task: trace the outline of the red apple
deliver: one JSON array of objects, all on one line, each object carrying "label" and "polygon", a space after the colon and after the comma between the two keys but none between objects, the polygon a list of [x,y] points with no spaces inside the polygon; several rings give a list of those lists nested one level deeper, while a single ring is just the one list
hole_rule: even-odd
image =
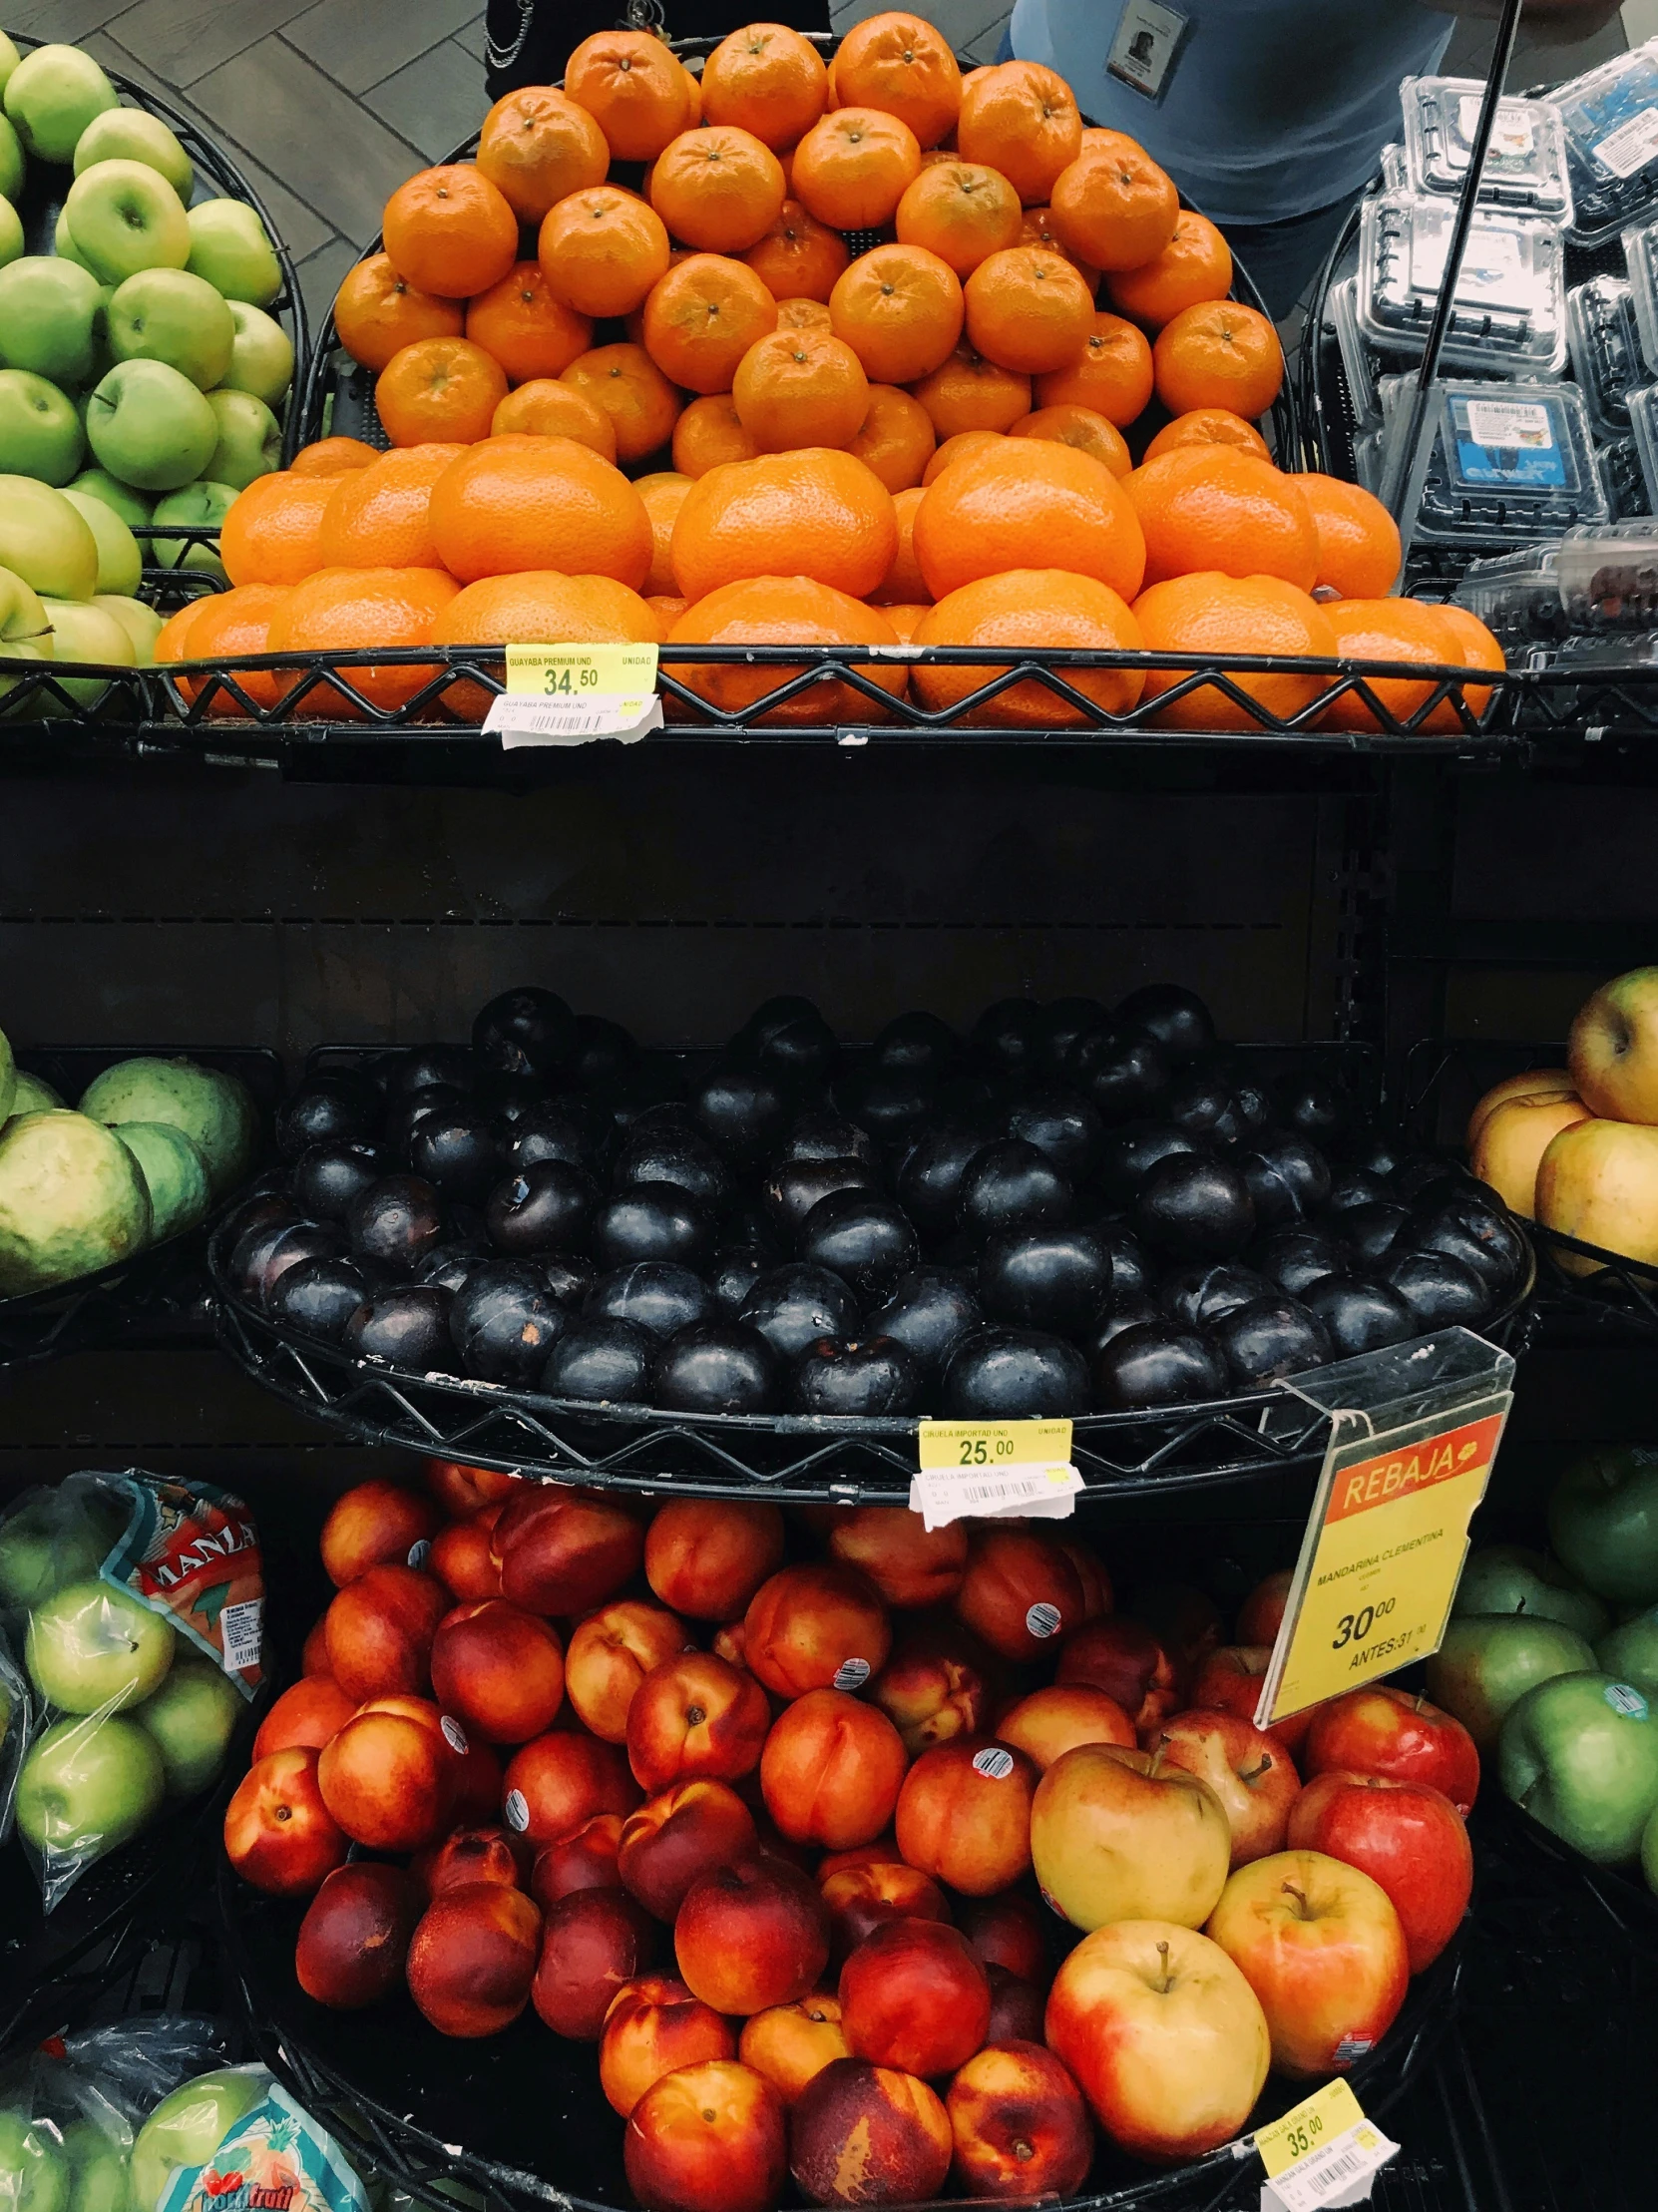
[{"label": "red apple", "polygon": [[977,2199],[1067,2197],[1079,2190],[1092,2162],[1093,2128],[1081,2094],[1060,2061],[1036,2041],[1021,2040],[989,2046],[967,2061],[953,2080],[946,2101],[953,2132],[955,2177],[969,2197]]},{"label": "red apple", "polygon": [[[1190,1703],[1194,1707],[1228,1711],[1254,1725],[1264,1681],[1272,1656],[1272,1644],[1221,1646],[1203,1665],[1192,1688]],[[1305,1741],[1313,1719],[1314,1708],[1287,1717],[1264,1730],[1294,1758]]]},{"label": "red apple", "polygon": [[317,1777],[319,1754],[314,1748],[295,1746],[266,1755],[253,1763],[230,1798],[224,1815],[223,1836],[226,1854],[242,1879],[261,1891],[280,1896],[304,1896],[316,1890],[327,1874],[345,1862],[349,1839],[329,1811],[320,1792]]},{"label": "red apple", "polygon": [[787,2175],[786,2123],[782,2100],[770,2081],[750,2067],[732,2060],[712,2060],[680,2069],[657,2080],[635,2104],[626,2122],[623,2150],[627,2183],[643,2212],[774,2212]]},{"label": "red apple", "polygon": [[1083,1930],[1118,1921],[1157,1921],[1196,1928],[1207,1918],[1226,1884],[1231,1837],[1223,1805],[1206,1783],[1154,1752],[1085,1744],[1063,1754],[1041,1777],[1034,1796],[1030,1843],[1037,1881],[1052,1909]]},{"label": "red apple", "polygon": [[1294,1764],[1282,1746],[1232,1713],[1199,1708],[1170,1716],[1155,1738],[1166,1762],[1198,1776],[1210,1786],[1225,1810],[1231,1834],[1230,1866],[1234,1868],[1284,1849],[1287,1826],[1301,1786]]},{"label": "red apple", "polygon": [[1274,1645],[1282,1624],[1295,1569],[1286,1567],[1267,1574],[1249,1593],[1239,1611],[1236,1626],[1236,1641],[1243,1645]]},{"label": "red apple", "polygon": [[1441,1791],[1463,1817],[1472,1808],[1479,1784],[1479,1755],[1463,1724],[1421,1696],[1382,1683],[1347,1693],[1316,1710],[1309,1730],[1302,1765],[1308,1777],[1335,1770],[1426,1784]]},{"label": "red apple", "polygon": [[1313,1779],[1290,1808],[1287,1842],[1292,1849],[1318,1851],[1364,1871],[1385,1891],[1398,1913],[1407,1943],[1412,1974],[1420,1973],[1440,1955],[1461,1922],[1471,1895],[1473,1860],[1464,1824],[1445,1794],[1429,1785],[1330,1771]]}]

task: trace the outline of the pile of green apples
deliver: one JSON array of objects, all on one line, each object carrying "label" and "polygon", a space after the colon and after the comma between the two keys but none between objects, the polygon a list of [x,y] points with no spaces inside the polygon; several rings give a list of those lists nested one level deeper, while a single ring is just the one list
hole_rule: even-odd
[{"label": "pile of green apples", "polygon": [[1658,1894],[1658,1449],[1626,1446],[1596,1450],[1574,1461],[1558,1480],[1547,1505],[1548,1553],[1506,1545],[1473,1550],[1466,1561],[1445,1643],[1428,1668],[1428,1695],[1465,1723],[1484,1756],[1494,1753],[1501,1787],[1528,1815],[1597,1865],[1637,1867]]},{"label": "pile of green apples", "polygon": [[115,2104],[100,2100],[100,2120],[82,2118],[61,2126],[26,2109],[0,2107],[0,2201],[12,2212],[159,2212],[179,2170],[206,2167],[229,2134],[266,2093],[269,2078],[259,2068],[219,2068],[187,2081],[157,2104],[130,2141]]},{"label": "pile of green apples", "polygon": [[[255,209],[229,198],[198,198],[193,162],[171,128],[142,109],[123,105],[99,62],[73,45],[44,45],[23,55],[0,33],[0,478],[26,478],[61,492],[104,538],[97,510],[125,526],[109,574],[121,573],[134,524],[216,528],[240,488],[280,464],[279,409],[292,383],[292,341],[267,309],[281,288],[281,268]],[[32,183],[61,205],[52,254],[28,254],[16,203],[33,164],[47,173]],[[161,541],[157,560],[222,574],[210,549]],[[78,649],[103,632],[101,624],[71,624],[71,643]],[[66,650],[61,636],[55,659],[120,660],[118,655]],[[129,597],[136,586],[100,578],[98,592]],[[0,639],[21,620],[0,603]]]}]

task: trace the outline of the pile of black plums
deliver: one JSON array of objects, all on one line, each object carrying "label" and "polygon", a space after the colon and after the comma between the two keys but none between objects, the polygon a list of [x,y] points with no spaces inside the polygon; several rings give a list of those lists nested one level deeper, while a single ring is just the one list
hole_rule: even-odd
[{"label": "pile of black plums", "polygon": [[1514,1292],[1526,1262],[1525,1243],[1494,1193],[1439,1158],[1405,1155],[1368,1125],[1354,1097],[1323,1077],[1261,1075],[1265,1060],[1221,1047],[1202,1001],[1174,986],[1138,989],[1112,1011],[1085,999],[995,1004],[964,1039],[928,1013],[901,1015],[866,1049],[843,1049],[809,1001],[779,998],[758,1009],[711,1066],[639,1050],[624,1032],[535,988],[506,993],[481,1011],[469,1046],[415,1049],[307,1078],[276,1116],[288,1190],[249,1202],[229,1265],[239,1291],[284,1326],[405,1370],[449,1372],[574,1400],[703,1413],[998,1417],[1158,1408],[1210,1401],[1454,1323],[1477,1325]]}]

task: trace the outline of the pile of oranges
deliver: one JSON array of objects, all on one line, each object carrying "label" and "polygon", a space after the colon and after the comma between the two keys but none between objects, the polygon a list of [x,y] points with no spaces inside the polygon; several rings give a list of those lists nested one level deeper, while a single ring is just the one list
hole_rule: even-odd
[{"label": "pile of oranges", "polygon": [[[1472,618],[1392,598],[1402,558],[1387,512],[1358,487],[1277,469],[1256,426],[1282,385],[1282,350],[1266,317],[1232,300],[1228,244],[1131,138],[1086,127],[1061,76],[1018,60],[964,74],[937,30],[897,11],[858,24],[830,61],[788,27],[757,22],[723,40],[697,78],[649,32],[603,32],[575,49],[564,87],[520,90],[490,110],[475,161],[421,172],[387,202],[383,248],[348,274],[334,308],[340,343],[371,371],[391,453],[329,438],[241,494],[223,525],[222,558],[234,589],[174,619],[157,660],[509,642],[1033,647],[1331,657],[1500,669],[1497,645]],[[1243,704],[1173,668],[1077,670],[1075,689],[1111,713],[1173,690],[1158,718],[1179,727],[1254,726]],[[934,710],[956,704],[995,670],[871,662],[868,679]],[[789,671],[709,663],[674,672],[722,710],[743,710]],[[976,711],[997,723],[1066,726],[1087,715],[1029,680]],[[772,711],[778,720],[871,719],[881,705],[830,677]],[[1275,716],[1305,711],[1328,679],[1291,669],[1229,679]],[[365,696],[397,706],[434,673],[418,664],[357,671]],[[1434,686],[1419,674],[1380,684],[1393,713],[1417,712]],[[1366,702],[1346,695],[1328,710],[1335,727],[1371,726]],[[248,693],[275,701],[278,678],[254,675]]]}]

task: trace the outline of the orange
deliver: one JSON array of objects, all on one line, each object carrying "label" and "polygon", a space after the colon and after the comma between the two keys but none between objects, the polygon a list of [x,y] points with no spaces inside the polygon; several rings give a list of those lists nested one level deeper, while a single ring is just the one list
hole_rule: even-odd
[{"label": "orange", "polygon": [[1128,601],[1140,590],[1146,549],[1132,503],[1104,465],[1087,454],[1057,442],[1012,438],[954,461],[926,491],[915,525],[916,556],[933,597],[940,598],[964,585],[1005,571],[1052,566],[1099,580]]},{"label": "orange", "polygon": [[1276,575],[1310,592],[1318,576],[1318,539],[1310,506],[1295,481],[1257,458],[1221,446],[1185,447],[1143,464],[1126,479],[1125,489],[1145,533],[1147,582],[1154,584],[1187,573],[1217,571],[1236,577]]},{"label": "orange", "polygon": [[1023,214],[1020,243],[1043,247],[1063,255],[1075,265],[1093,293],[1097,289],[1100,271],[1071,250],[1059,235],[1052,219],[1052,209],[1047,206],[1035,206],[1026,209]]},{"label": "orange", "polygon": [[[1334,656],[1337,644],[1325,611],[1304,592],[1280,578],[1252,575],[1238,580],[1215,572],[1198,572],[1149,587],[1132,606],[1147,649],[1182,652],[1210,661],[1235,655]],[[1160,710],[1156,718],[1164,727],[1256,730],[1261,721],[1210,682],[1199,681],[1193,690]],[[1305,709],[1331,680],[1322,674],[1240,672],[1226,679],[1234,688],[1259,703],[1268,716],[1287,720]],[[1156,698],[1191,680],[1193,670],[1171,667],[1148,670],[1143,697]]]},{"label": "orange", "polygon": [[962,335],[964,316],[963,288],[954,270],[938,255],[919,245],[895,243],[877,246],[854,261],[834,286],[829,302],[832,331],[854,350],[871,380],[896,384],[913,382],[935,370],[950,356]]},{"label": "orange", "polygon": [[961,106],[962,76],[953,52],[937,28],[917,14],[893,11],[866,19],[849,30],[834,58],[837,104],[883,111],[902,120],[923,148],[936,147],[955,127]]},{"label": "orange", "polygon": [[611,418],[616,437],[618,461],[634,461],[656,451],[670,439],[681,405],[673,387],[640,346],[623,342],[592,349],[564,371],[561,380],[583,394]]},{"label": "orange", "polygon": [[609,415],[585,395],[559,379],[540,378],[519,386],[498,404],[492,419],[491,436],[521,434],[572,437],[614,463],[617,457],[615,427]]},{"label": "orange", "polygon": [[378,251],[355,264],[340,285],[334,301],[334,322],[341,343],[354,360],[372,371],[381,371],[400,348],[419,339],[462,335],[465,311],[454,301],[419,289],[395,269],[388,253]]},{"label": "orange", "polygon": [[786,198],[774,222],[760,240],[743,254],[742,258],[778,300],[805,298],[827,302],[835,282],[848,265],[850,254],[843,237],[814,219],[797,199]]},{"label": "orange", "polygon": [[[270,617],[267,636],[269,652],[308,652],[326,656],[376,648],[399,649],[431,645],[438,617],[459,592],[453,578],[439,570],[378,567],[359,570],[324,568],[297,585]],[[408,703],[441,669],[441,664],[369,664],[342,669],[342,679],[372,706],[390,710]],[[344,691],[323,684],[310,690],[294,710],[305,717],[361,718],[362,710]]]},{"label": "orange", "polygon": [[1329,588],[1341,598],[1381,599],[1393,592],[1404,559],[1400,531],[1386,507],[1364,488],[1313,471],[1293,476],[1311,510],[1318,542],[1316,585]]},{"label": "orange", "polygon": [[279,472],[257,478],[239,493],[224,517],[219,536],[219,556],[232,585],[257,584],[288,585],[297,583],[322,566],[319,544],[322,519],[338,485],[336,478],[300,476]]},{"label": "orange", "polygon": [[728,392],[691,400],[677,419],[672,434],[673,470],[693,479],[705,474],[710,468],[727,462],[755,459],[761,448],[743,427]]},{"label": "orange", "polygon": [[687,93],[688,75],[666,45],[651,33],[620,30],[600,33],[585,39],[573,50],[567,63],[564,88],[568,97],[595,117],[615,159],[631,162],[650,161],[687,125],[694,87]]},{"label": "orange", "polygon": [[[1091,576],[1051,569],[1020,570],[987,576],[954,591],[931,608],[914,633],[920,646],[1072,648],[1093,651],[1139,651],[1143,641],[1130,609],[1119,594]],[[1088,726],[1089,716],[1036,679],[1029,677],[964,715],[966,722],[1016,727]],[[1010,671],[1005,667],[916,663],[910,672],[916,701],[934,712],[952,706]],[[1064,669],[1055,673],[1105,712],[1124,715],[1138,703],[1145,676],[1138,668]]]},{"label": "orange", "polygon": [[356,439],[343,436],[332,436],[312,443],[298,450],[290,467],[290,474],[302,476],[333,476],[368,466],[380,457],[376,448]]},{"label": "orange", "polygon": [[469,443],[489,436],[495,409],[509,389],[506,374],[491,354],[465,338],[431,338],[403,347],[380,374],[374,396],[382,424],[394,445],[409,446],[436,440]]},{"label": "orange", "polygon": [[681,508],[673,538],[672,561],[679,592],[694,601],[728,583],[761,576],[799,575],[860,598],[876,588],[891,569],[899,539],[892,496],[864,464],[842,451],[819,448],[763,457],[710,472],[697,481]]},{"label": "orange", "polygon": [[832,331],[832,320],[827,303],[812,297],[781,298],[778,303],[778,329]]},{"label": "orange", "polygon": [[1072,404],[1061,404],[1034,411],[1011,427],[1011,437],[1054,440],[1088,453],[1104,464],[1113,476],[1123,480],[1131,471],[1133,465],[1128,446],[1118,430],[1096,411]]},{"label": "orange", "polygon": [[[201,617],[218,595],[208,593],[189,601],[169,618],[157,634],[153,648],[154,663],[158,666],[166,666],[191,658],[190,640]],[[194,697],[197,691],[187,688],[188,695]]]},{"label": "orange", "polygon": [[957,132],[957,146],[963,159],[1000,170],[1027,206],[1047,203],[1057,178],[1077,158],[1082,128],[1074,97],[1064,79],[1042,65],[1016,60],[988,68],[964,86]]},{"label": "orange", "polygon": [[592,343],[592,321],[555,297],[538,260],[519,261],[498,284],[468,302],[465,334],[498,361],[515,385],[537,378],[554,378]]},{"label": "orange", "polygon": [[1107,271],[1134,270],[1156,259],[1175,239],[1180,212],[1178,193],[1171,179],[1132,139],[1112,133],[1110,146],[1095,142],[1054,182],[1050,206],[1054,228],[1068,248],[1095,268]]},{"label": "orange", "polygon": [[1153,378],[1151,347],[1141,331],[1120,317],[1096,310],[1081,353],[1073,363],[1037,378],[1034,391],[1038,407],[1073,404],[1089,408],[1120,429],[1134,422],[1151,398]]},{"label": "orange", "polygon": [[869,380],[854,350],[833,334],[797,330],[775,331],[749,347],[735,373],[731,394],[739,420],[765,454],[808,447],[845,447],[862,428],[869,411]]},{"label": "orange", "polygon": [[[606,575],[572,576],[544,569],[488,578],[469,585],[447,604],[435,627],[433,642],[440,645],[656,642],[660,635],[659,622],[636,593]],[[483,720],[493,693],[483,684],[452,682],[445,694],[445,706],[464,719]]]},{"label": "orange", "polygon": [[969,277],[965,289],[968,342],[985,357],[1010,370],[1031,375],[1051,373],[1079,362],[1091,334],[1095,312],[1091,295],[1074,266],[1063,256],[1043,249],[1020,246],[990,255]]},{"label": "orange", "polygon": [[673,622],[687,611],[691,603],[681,596],[672,594],[652,594],[645,596],[644,604],[649,608],[657,623],[660,637],[665,638]]},{"label": "orange", "polygon": [[735,254],[757,245],[776,222],[787,195],[784,176],[775,154],[748,131],[726,126],[696,128],[675,138],[654,163],[648,183],[649,202],[675,238],[701,250]]},{"label": "orange", "polygon": [[488,441],[454,464],[433,490],[430,513],[433,538],[446,567],[461,583],[560,564],[566,572],[610,576],[637,591],[649,571],[653,543],[648,515],[637,493],[618,469],[572,439],[553,438]]},{"label": "orange", "polygon": [[730,390],[737,365],[755,340],[776,328],[776,300],[761,278],[741,261],[710,253],[695,253],[676,264],[652,288],[644,304],[643,342],[647,352],[670,381],[697,394],[714,394]]},{"label": "orange", "polygon": [[793,194],[819,221],[844,231],[878,228],[890,222],[905,192],[921,171],[921,152],[914,133],[898,118],[871,107],[847,106],[828,113],[798,144],[792,166]]},{"label": "orange", "polygon": [[881,610],[903,644],[912,644],[920,624],[930,610],[931,602],[895,603],[881,602]]},{"label": "orange", "polygon": [[875,383],[870,386],[870,406],[863,427],[846,450],[865,463],[894,495],[920,486],[925,469],[935,450],[935,437],[931,420],[915,398],[891,384]]},{"label": "orange", "polygon": [[[1442,609],[1411,600],[1389,598],[1353,599],[1330,602],[1322,610],[1335,639],[1334,653],[1345,662],[1368,662],[1455,667],[1465,665],[1458,632],[1444,621]],[[1420,710],[1435,689],[1435,679],[1368,675],[1363,679],[1384,713],[1403,723]],[[1350,731],[1373,730],[1387,725],[1358,693],[1348,692],[1332,702],[1320,718],[1320,726]],[[1446,726],[1460,727],[1452,708]],[[1450,704],[1447,699],[1431,718],[1437,720]]]},{"label": "orange", "polygon": [[1203,408],[1177,416],[1156,433],[1147,446],[1143,457],[1146,462],[1183,447],[1220,445],[1250,454],[1264,461],[1272,458],[1266,442],[1254,425],[1225,408]]},{"label": "orange", "polygon": [[[665,645],[898,645],[897,636],[883,614],[843,592],[792,572],[731,582],[700,597],[670,629]],[[799,665],[683,663],[668,655],[668,670],[688,688],[725,713],[739,714],[802,671]],[[757,718],[768,724],[835,724],[885,718],[885,709],[852,684],[834,675],[828,675]],[[907,679],[903,665],[859,663],[859,672],[890,696],[901,695]]]},{"label": "orange", "polygon": [[[1474,615],[1453,603],[1442,603],[1436,610],[1444,624],[1448,624],[1459,647],[1465,666],[1502,672],[1506,665],[1503,649],[1488,628]],[[1425,727],[1433,731],[1460,731],[1464,725],[1453,704],[1449,699],[1428,716]],[[1470,712],[1477,717],[1483,714],[1492,694],[1489,686],[1465,685],[1462,696]]]},{"label": "orange", "polygon": [[[189,658],[224,665],[267,653],[270,621],[290,596],[291,586],[243,585],[193,603],[196,619],[189,628]],[[293,672],[229,669],[236,684],[256,706],[273,707],[293,679]],[[233,695],[220,688],[207,709],[211,715],[244,716],[248,710]],[[193,699],[203,686],[184,686]]]},{"label": "orange", "polygon": [[914,548],[914,521],[923,496],[922,487],[916,486],[895,492],[894,505],[898,523],[898,548],[887,574],[870,598],[885,608],[895,604],[930,604],[931,597],[916,560]]},{"label": "orange", "polygon": [[556,203],[570,194],[603,183],[608,172],[612,152],[595,118],[565,93],[547,86],[529,86],[507,94],[490,109],[481,133],[476,158],[477,170],[502,193],[521,222],[539,222]]},{"label": "orange", "polygon": [[828,98],[827,70],[817,50],[798,32],[779,23],[759,22],[733,32],[707,57],[700,80],[703,119],[712,126],[732,125],[754,135],[776,153],[793,147],[824,113]]},{"label": "orange", "polygon": [[673,594],[676,590],[670,556],[672,530],[680,507],[694,479],[674,471],[661,471],[635,479],[634,488],[644,505],[651,525],[653,548],[651,566],[642,590],[647,595]]},{"label": "orange", "polygon": [[442,298],[466,298],[487,290],[509,272],[518,253],[518,220],[501,191],[470,164],[452,164],[417,173],[394,192],[385,206],[382,228],[385,248],[395,268],[413,284]]},{"label": "orange", "polygon": [[989,430],[969,430],[956,433],[942,441],[924,470],[923,486],[930,485],[943,470],[959,458],[1002,441],[1009,433]]},{"label": "orange", "polygon": [[991,254],[1018,244],[1023,230],[1019,198],[1006,178],[994,169],[949,157],[941,161],[931,160],[905,192],[895,213],[896,231],[901,242],[924,247],[948,263],[960,278],[966,278]]},{"label": "orange", "polygon": [[624,315],[638,305],[669,267],[669,240],[661,220],[647,204],[616,187],[607,185],[571,195],[557,204],[541,223],[537,254],[554,297],[582,314],[597,318]]},{"label": "orange", "polygon": [[1184,308],[1159,332],[1153,351],[1156,395],[1174,416],[1200,408],[1223,407],[1252,420],[1263,414],[1276,398],[1283,380],[1283,353],[1275,328],[1264,314],[1239,302],[1219,301]]},{"label": "orange", "polygon": [[429,532],[429,507],[432,488],[450,464],[469,450],[465,445],[434,443],[392,450],[369,467],[340,479],[323,520],[318,543],[323,568],[443,567]]},{"label": "orange", "polygon": [[1106,285],[1111,299],[1120,311],[1158,329],[1187,307],[1226,299],[1232,280],[1232,255],[1222,232],[1202,216],[1184,209],[1177,214],[1174,235],[1161,251],[1139,266],[1107,274]]},{"label": "orange", "polygon": [[1032,390],[1030,378],[1001,367],[965,345],[959,347],[936,371],[916,384],[914,394],[929,413],[941,442],[967,430],[1006,431],[1032,409]]}]

